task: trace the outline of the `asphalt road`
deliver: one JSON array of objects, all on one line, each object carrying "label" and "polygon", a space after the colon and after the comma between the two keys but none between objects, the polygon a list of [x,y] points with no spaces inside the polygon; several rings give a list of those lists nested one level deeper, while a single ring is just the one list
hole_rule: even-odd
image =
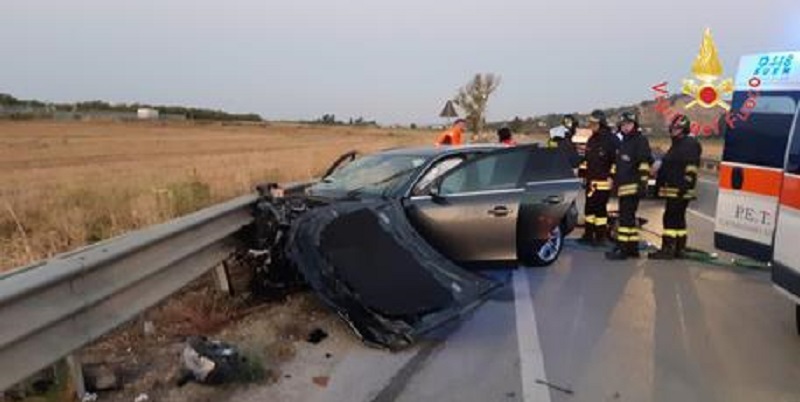
[{"label": "asphalt road", "polygon": [[[554,267],[491,273],[507,279],[510,286],[448,333],[432,337],[417,348],[399,354],[361,349],[352,350],[343,367],[332,370],[330,387],[317,392],[310,400],[321,401],[679,401],[800,401],[800,337],[795,332],[794,305],[771,288],[768,272],[715,266],[693,261],[659,262],[643,259],[621,262],[606,262],[601,251],[582,248],[571,242]],[[690,245],[707,250],[712,249],[716,186],[712,179],[704,179],[699,185],[700,200],[693,204],[690,216]],[[659,233],[661,205],[657,200],[644,202],[640,214],[650,219],[649,229]]]}]

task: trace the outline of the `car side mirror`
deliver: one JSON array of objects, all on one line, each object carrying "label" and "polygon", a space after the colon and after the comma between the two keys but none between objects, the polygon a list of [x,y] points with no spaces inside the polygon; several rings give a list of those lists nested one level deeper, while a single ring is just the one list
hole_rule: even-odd
[{"label": "car side mirror", "polygon": [[434,202],[440,202],[444,200],[445,198],[441,193],[441,181],[435,181],[431,186],[428,192]]}]

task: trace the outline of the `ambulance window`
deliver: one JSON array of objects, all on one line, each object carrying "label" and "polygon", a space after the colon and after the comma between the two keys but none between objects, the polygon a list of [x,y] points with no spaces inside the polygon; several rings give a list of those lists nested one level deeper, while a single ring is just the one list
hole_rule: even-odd
[{"label": "ambulance window", "polygon": [[[746,120],[740,119],[733,121],[734,127],[726,131],[725,136],[726,145],[723,156],[724,161],[752,164],[769,167],[783,168],[784,159],[794,116],[797,105],[795,100],[789,96],[774,94],[761,94],[757,99],[757,104]],[[737,92],[734,96],[732,111],[746,110],[742,107],[747,98],[747,92]],[[730,116],[736,116],[739,112],[732,112]]]},{"label": "ambulance window", "polygon": [[788,161],[786,168],[786,172],[794,174],[800,174],[800,115],[798,115],[791,141],[791,147],[789,152]]}]

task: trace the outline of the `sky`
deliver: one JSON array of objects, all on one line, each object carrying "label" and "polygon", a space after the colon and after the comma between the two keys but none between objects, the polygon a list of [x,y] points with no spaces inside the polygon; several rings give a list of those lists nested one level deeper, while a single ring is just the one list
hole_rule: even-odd
[{"label": "sky", "polygon": [[496,73],[503,81],[489,103],[488,118],[493,121],[556,112],[586,112],[596,107],[613,107],[653,98],[652,86],[666,80],[677,91],[681,79],[690,75],[691,63],[698,52],[704,28],[710,27],[728,76],[733,76],[740,56],[751,53],[800,49],[800,2],[796,0],[764,0],[750,3],[730,0],[585,0],[411,0],[395,1],[373,0],[134,0],[1,0],[0,5],[0,92],[24,98],[59,102],[89,100],[185,105],[258,113],[270,120],[312,119],[331,112],[341,119],[361,116],[387,124],[436,123],[443,104],[476,73]]}]

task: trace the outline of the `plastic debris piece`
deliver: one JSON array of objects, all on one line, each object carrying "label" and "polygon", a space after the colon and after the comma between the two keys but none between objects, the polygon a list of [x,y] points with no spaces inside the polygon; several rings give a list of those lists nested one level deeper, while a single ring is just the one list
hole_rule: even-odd
[{"label": "plastic debris piece", "polygon": [[96,393],[87,393],[81,398],[81,402],[94,402],[98,400],[98,394]]}]

